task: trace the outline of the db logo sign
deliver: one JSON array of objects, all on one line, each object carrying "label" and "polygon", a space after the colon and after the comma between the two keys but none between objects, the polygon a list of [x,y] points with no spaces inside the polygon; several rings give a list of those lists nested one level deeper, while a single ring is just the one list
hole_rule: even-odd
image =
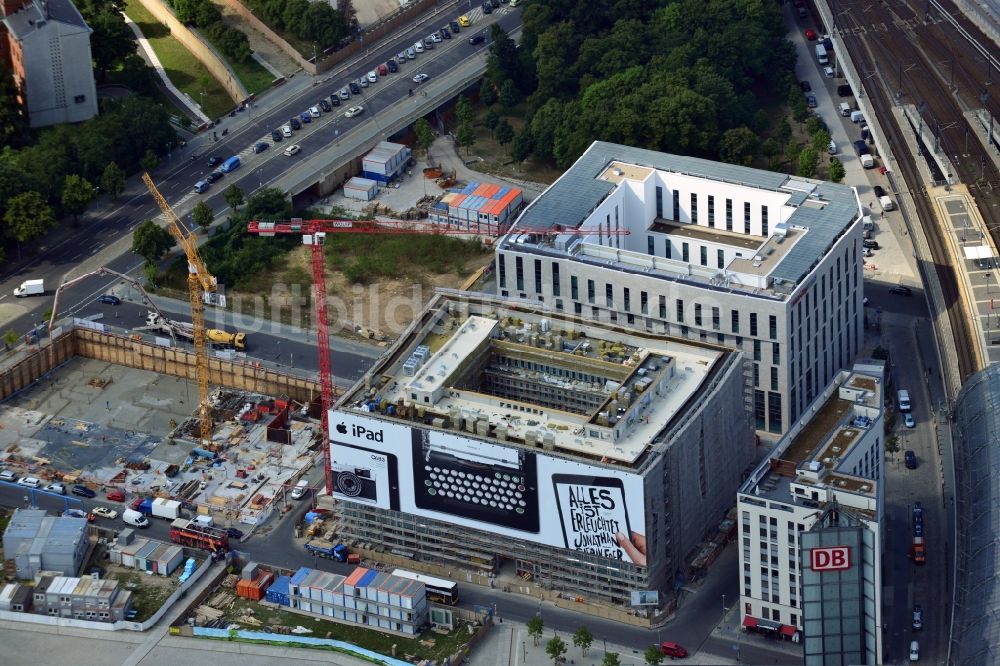
[{"label": "db logo sign", "polygon": [[813,548],[810,552],[810,568],[814,571],[825,571],[844,570],[850,568],[850,551],[848,546],[836,546],[832,547]]}]

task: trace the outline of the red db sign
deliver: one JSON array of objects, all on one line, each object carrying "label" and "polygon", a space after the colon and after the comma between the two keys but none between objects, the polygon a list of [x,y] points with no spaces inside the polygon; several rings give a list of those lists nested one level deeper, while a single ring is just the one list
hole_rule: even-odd
[{"label": "red db sign", "polygon": [[814,571],[825,571],[844,570],[850,568],[850,551],[848,546],[836,546],[832,547],[813,548],[810,552],[810,568]]}]

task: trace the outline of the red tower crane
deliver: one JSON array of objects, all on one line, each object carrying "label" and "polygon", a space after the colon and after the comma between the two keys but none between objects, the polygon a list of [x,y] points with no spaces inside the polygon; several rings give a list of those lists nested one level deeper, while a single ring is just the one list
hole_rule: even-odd
[{"label": "red tower crane", "polygon": [[[294,218],[286,222],[248,221],[248,232],[265,237],[289,234],[301,234],[303,239],[303,244],[311,246],[314,314],[317,335],[322,407],[323,453],[324,474],[327,493],[333,494],[333,482],[330,455],[328,412],[334,402],[334,395],[327,315],[323,247],[325,235],[331,233],[387,234],[471,235],[468,229],[458,229],[425,221],[369,220],[307,220]],[[517,228],[520,233],[541,236],[574,235],[629,235],[629,230],[569,229],[556,225],[550,228],[540,229]]]}]

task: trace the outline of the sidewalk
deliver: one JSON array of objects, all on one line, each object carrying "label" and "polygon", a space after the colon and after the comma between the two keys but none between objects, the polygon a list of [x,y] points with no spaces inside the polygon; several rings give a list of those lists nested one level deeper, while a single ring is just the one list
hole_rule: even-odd
[{"label": "sidewalk", "polygon": [[768,638],[761,634],[744,631],[741,625],[739,608],[738,604],[733,604],[726,614],[722,621],[712,632],[711,637],[726,641],[784,653],[798,658],[802,658],[803,650],[801,644],[788,641]]},{"label": "sidewalk", "polygon": [[[565,663],[570,665],[587,666],[600,666],[606,652],[618,654],[621,666],[645,666],[644,651],[608,642],[596,635],[585,656],[581,654],[581,649],[573,645],[572,634],[545,629],[537,645],[528,634],[526,624],[506,622],[496,624],[484,640],[476,646],[466,662],[469,666],[539,666],[553,663],[546,653],[546,644],[557,634],[566,645]],[[722,658],[714,654],[692,654],[683,660],[685,664],[708,665],[735,664],[737,660]],[[664,664],[670,660],[665,657]]]}]

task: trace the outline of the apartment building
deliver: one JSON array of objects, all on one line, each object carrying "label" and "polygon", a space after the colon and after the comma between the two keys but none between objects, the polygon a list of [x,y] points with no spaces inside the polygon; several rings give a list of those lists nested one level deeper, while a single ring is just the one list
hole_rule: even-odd
[{"label": "apartment building", "polygon": [[881,581],[884,515],[884,365],[880,362],[865,362],[840,373],[739,489],[738,498],[742,624],[745,629],[803,643],[805,664],[881,664],[883,651]]},{"label": "apartment building", "polygon": [[677,571],[685,569],[685,557],[733,504],[733,496],[753,462],[753,432],[740,405],[744,390],[744,359],[729,349],[536,308],[529,304],[464,292],[438,292],[417,318],[352,389],[346,392],[330,415],[331,461],[338,518],[338,538],[408,557],[419,571],[422,562],[449,568],[457,581],[475,573],[499,586],[539,587],[597,603],[646,610],[669,603]]},{"label": "apartment building", "polygon": [[859,351],[863,336],[863,265],[861,207],[855,191],[847,186],[744,167],[595,141],[573,166],[526,208],[496,249],[496,288],[499,296],[529,301],[541,307],[644,331],[737,349],[748,359],[748,390],[744,400],[758,433],[778,436],[787,431],[825,386]]},{"label": "apartment building", "polygon": [[96,86],[92,66],[90,36],[93,31],[70,0],[0,0],[0,26],[0,56],[13,71],[15,81],[19,89],[21,106],[27,111],[30,127],[40,127],[63,123],[81,122],[98,114]]}]

